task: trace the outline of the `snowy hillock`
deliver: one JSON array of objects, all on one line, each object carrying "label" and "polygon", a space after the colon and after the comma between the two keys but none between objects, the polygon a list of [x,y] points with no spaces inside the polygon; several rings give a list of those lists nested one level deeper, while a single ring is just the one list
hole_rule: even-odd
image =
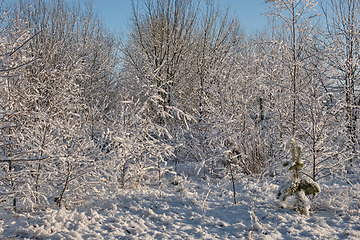
[{"label": "snowy hillock", "polygon": [[[130,190],[121,190],[112,194],[104,192],[101,198],[89,200],[86,204],[76,209],[68,209],[55,207],[46,209],[41,211],[14,213],[8,210],[1,210],[0,231],[1,238],[26,239],[356,239],[360,238],[359,212],[360,206],[359,202],[360,190],[359,183],[351,185],[345,181],[322,181],[323,190],[315,200],[309,217],[305,217],[288,208],[281,208],[276,196],[276,191],[279,187],[277,179],[267,180],[260,180],[249,177],[245,177],[236,182],[238,204],[233,204],[231,188],[228,179],[192,182],[185,180],[179,185],[170,184],[162,187],[146,187]],[[291,202],[286,202],[290,207],[294,207]]]}]

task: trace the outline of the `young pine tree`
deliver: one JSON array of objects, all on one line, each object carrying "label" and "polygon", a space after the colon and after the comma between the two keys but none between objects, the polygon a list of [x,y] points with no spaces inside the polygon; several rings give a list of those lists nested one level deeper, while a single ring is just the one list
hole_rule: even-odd
[{"label": "young pine tree", "polygon": [[301,159],[301,147],[296,145],[295,140],[292,140],[290,145],[291,149],[292,157],[292,162],[288,162],[284,163],[284,167],[289,166],[288,170],[293,171],[293,175],[292,179],[286,182],[278,189],[277,199],[280,199],[281,202],[283,202],[290,196],[294,196],[296,200],[296,205],[300,213],[307,216],[309,215],[310,205],[310,201],[306,195],[312,195],[315,197],[317,193],[321,192],[320,186],[316,182],[309,178],[306,178],[301,175],[302,168],[304,167],[304,163]]}]

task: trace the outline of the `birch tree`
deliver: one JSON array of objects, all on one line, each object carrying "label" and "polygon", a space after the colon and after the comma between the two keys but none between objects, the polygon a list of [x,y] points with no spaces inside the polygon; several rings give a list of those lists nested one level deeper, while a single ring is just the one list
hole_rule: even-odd
[{"label": "birch tree", "polygon": [[195,27],[198,6],[195,1],[189,0],[168,0],[164,1],[156,0],[145,0],[140,7],[133,0],[133,15],[131,20],[130,33],[130,38],[126,48],[124,48],[124,53],[129,65],[134,71],[134,77],[144,89],[139,89],[143,95],[147,96],[150,117],[160,124],[168,124],[171,119],[175,117],[180,116],[184,109],[179,99],[185,97],[181,88],[181,84],[188,79],[186,72],[182,71],[183,67],[186,63],[186,56],[192,48],[193,40],[193,34]]},{"label": "birch tree", "polygon": [[9,6],[2,3],[0,11],[1,16],[0,23],[0,36],[1,40],[0,49],[1,56],[0,77],[0,89],[1,93],[0,102],[0,130],[1,134],[0,141],[0,164],[1,168],[0,175],[0,201],[3,206],[7,207],[11,206],[15,211],[18,209],[19,201],[28,200],[31,194],[30,183],[28,180],[29,176],[26,166],[34,162],[43,160],[46,156],[40,156],[26,143],[26,135],[25,128],[33,124],[27,120],[31,117],[26,110],[26,105],[23,100],[27,95],[27,83],[21,78],[25,67],[32,63],[36,58],[30,54],[27,48],[29,43],[36,35],[31,35],[31,30],[26,27],[26,23],[20,18],[12,18],[8,10]]},{"label": "birch tree", "polygon": [[[28,173],[21,184],[28,187],[27,194],[32,196],[27,200],[34,205],[41,206],[51,204],[54,200],[60,207],[64,202],[77,204],[88,189],[84,188],[87,181],[86,177],[94,170],[94,162],[97,149],[95,135],[99,136],[99,130],[95,129],[99,124],[101,118],[98,113],[95,120],[94,113],[99,106],[98,102],[102,102],[101,106],[109,106],[106,102],[109,97],[105,97],[104,89],[108,89],[113,83],[112,76],[115,68],[116,54],[114,50],[117,42],[104,32],[100,23],[92,12],[83,10],[80,6],[70,5],[63,1],[21,0],[12,3],[9,13],[11,25],[9,36],[18,36],[16,31],[21,28],[28,32],[29,41],[19,39],[18,48],[22,46],[20,53],[24,53],[36,60],[24,65],[18,73],[17,78],[12,78],[8,85],[10,100],[8,106],[17,107],[17,112],[22,113],[16,126],[16,131],[11,134],[20,139],[19,144],[22,154],[17,167]],[[104,107],[102,114],[109,110]]]},{"label": "birch tree", "polygon": [[289,122],[290,124],[290,135],[294,137],[297,135],[297,131],[299,120],[298,104],[301,90],[306,84],[306,76],[304,67],[305,61],[308,56],[308,46],[307,44],[311,39],[314,30],[313,19],[318,14],[313,10],[318,3],[311,0],[272,0],[270,1],[265,1],[272,4],[269,9],[268,15],[274,22],[274,26],[279,27],[284,30],[282,41],[276,43],[283,46],[284,53],[287,61],[284,64],[285,76],[286,80],[283,87],[289,95],[289,100],[291,103],[291,109]]},{"label": "birch tree", "polygon": [[340,98],[344,104],[344,116],[346,120],[347,135],[349,144],[347,144],[352,156],[350,158],[351,166],[358,153],[358,120],[359,94],[358,90],[360,73],[359,69],[360,53],[360,5],[359,1],[353,0],[348,0],[342,1],[332,0],[323,5],[323,12],[326,18],[326,29],[324,37],[328,52],[327,62],[331,68],[335,70],[332,78],[335,82],[333,87],[341,92]]}]

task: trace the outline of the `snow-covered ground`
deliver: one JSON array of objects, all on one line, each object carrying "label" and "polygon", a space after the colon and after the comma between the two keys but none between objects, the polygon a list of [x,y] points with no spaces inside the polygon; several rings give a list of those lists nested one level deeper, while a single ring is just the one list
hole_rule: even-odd
[{"label": "snow-covered ground", "polygon": [[360,183],[351,185],[343,181],[336,181],[320,182],[323,191],[312,201],[313,207],[309,217],[300,216],[293,208],[291,200],[287,202],[288,208],[280,208],[280,202],[275,198],[280,183],[276,180],[268,181],[245,177],[237,180],[237,205],[234,204],[230,180],[212,180],[197,182],[182,180],[179,185],[163,184],[161,188],[157,186],[130,190],[121,190],[116,193],[108,193],[96,200],[90,200],[84,205],[76,209],[54,208],[41,211],[16,213],[0,209],[0,238],[13,239],[272,239],[360,239],[360,202]]}]

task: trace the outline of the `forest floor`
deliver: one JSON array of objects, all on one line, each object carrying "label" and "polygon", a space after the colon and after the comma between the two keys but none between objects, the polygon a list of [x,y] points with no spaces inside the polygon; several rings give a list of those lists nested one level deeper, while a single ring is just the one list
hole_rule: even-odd
[{"label": "forest floor", "polygon": [[312,202],[312,208],[309,218],[296,213],[292,200],[286,202],[287,206],[283,208],[276,196],[280,181],[276,179],[268,180],[260,180],[249,177],[243,177],[236,182],[236,192],[237,204],[234,205],[232,187],[229,179],[215,180],[189,181],[183,178],[175,185],[169,181],[159,186],[147,187],[129,190],[121,190],[116,193],[106,193],[97,199],[90,200],[85,204],[75,209],[58,208],[54,207],[39,211],[15,213],[5,209],[0,210],[0,239],[177,239],[317,239],[360,239],[360,182],[352,183],[348,181],[336,179],[318,182],[323,190]]}]

